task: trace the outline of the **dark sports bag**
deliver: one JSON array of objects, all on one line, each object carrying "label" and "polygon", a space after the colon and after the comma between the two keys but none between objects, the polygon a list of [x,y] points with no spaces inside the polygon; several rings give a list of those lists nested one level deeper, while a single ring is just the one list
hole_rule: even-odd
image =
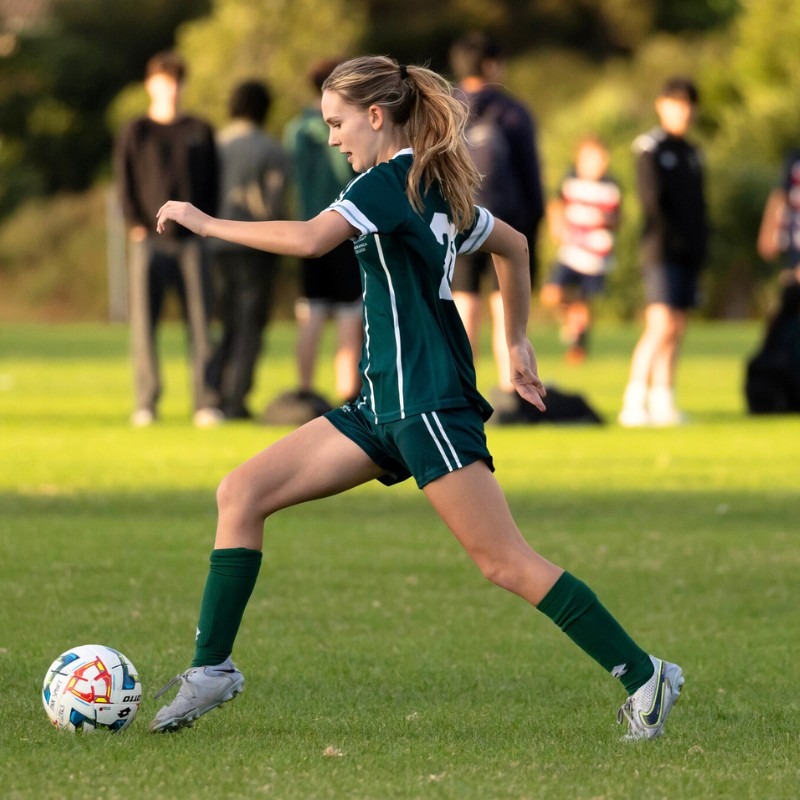
[{"label": "dark sports bag", "polygon": [[759,354],[748,362],[746,376],[745,391],[748,409],[751,414],[780,414],[800,412],[800,375],[793,375],[786,360]]},{"label": "dark sports bag", "polygon": [[515,393],[511,395],[498,392],[492,394],[491,401],[496,410],[488,422],[499,425],[520,424],[542,424],[546,423],[588,425],[604,425],[604,420],[582,395],[575,393],[569,393],[548,385],[545,399],[546,411],[542,412]]},{"label": "dark sports bag", "polygon": [[330,411],[332,407],[326,398],[314,392],[296,390],[283,393],[273,400],[266,408],[262,416],[262,422],[268,425],[291,426],[300,426]]},{"label": "dark sports bag", "polygon": [[748,361],[746,370],[745,393],[749,412],[753,414],[775,414],[800,412],[800,285],[796,284],[784,288],[780,307],[768,326],[764,342],[760,350]]}]

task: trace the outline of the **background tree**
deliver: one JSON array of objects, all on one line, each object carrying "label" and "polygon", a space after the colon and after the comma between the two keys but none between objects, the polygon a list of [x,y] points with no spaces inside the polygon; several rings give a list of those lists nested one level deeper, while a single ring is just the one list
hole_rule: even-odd
[{"label": "background tree", "polygon": [[225,121],[228,95],[232,86],[242,79],[255,77],[267,80],[275,95],[275,104],[271,114],[272,124],[279,128],[312,97],[306,73],[311,62],[321,57],[353,55],[360,43],[366,21],[366,3],[352,0],[215,0],[212,13],[181,28],[177,39],[178,45],[192,66],[185,100],[218,123]]},{"label": "background tree", "polygon": [[107,162],[110,150],[110,134],[105,117],[108,105],[124,85],[140,75],[147,55],[172,43],[176,27],[184,19],[207,12],[211,0],[115,0],[111,14],[107,0],[54,0],[49,16],[16,37],[11,52],[0,60],[0,218],[24,198],[64,190],[79,190],[90,186]]},{"label": "background tree", "polygon": [[[146,58],[174,42],[176,29],[187,20],[204,17],[182,29],[177,42],[191,63],[194,76],[186,101],[203,108],[212,119],[221,120],[227,91],[235,80],[253,74],[270,79],[276,90],[275,124],[280,124],[297,109],[305,95],[304,71],[309,59],[322,53],[365,51],[390,53],[406,61],[428,63],[446,72],[448,45],[467,28],[480,27],[494,32],[506,45],[511,58],[527,58],[553,50],[578,54],[595,63],[635,54],[655,31],[715,30],[736,12],[737,0],[442,0],[433,10],[429,0],[335,0],[325,3],[295,0],[115,0],[110,14],[108,0],[52,0],[48,17],[18,36],[17,46],[0,54],[0,218],[25,197],[86,188],[108,164],[113,128],[119,121],[119,112],[107,119],[106,110],[124,85],[139,81]],[[142,95],[121,102],[122,115],[141,108]]]},{"label": "background tree", "polygon": [[[629,317],[640,309],[637,249],[639,204],[634,201],[632,138],[655,124],[652,100],[664,78],[677,71],[696,78],[702,93],[702,114],[693,136],[699,139],[707,158],[713,240],[705,309],[714,315],[740,315],[762,309],[775,269],[758,261],[753,244],[764,200],[778,176],[785,149],[800,140],[800,18],[797,0],[444,0],[432,5],[429,0],[204,0],[115,0],[113,23],[106,0],[57,0],[51,25],[29,33],[10,56],[0,53],[0,219],[25,195],[44,195],[107,180],[111,138],[121,121],[147,107],[140,80],[147,56],[174,42],[191,64],[186,106],[222,124],[229,88],[242,77],[264,77],[277,95],[271,125],[275,132],[308,100],[305,72],[309,60],[321,55],[381,52],[446,71],[448,47],[465,29],[487,28],[504,43],[509,58],[504,83],[531,106],[539,120],[546,182],[554,188],[570,162],[575,141],[586,132],[600,133],[612,147],[612,167],[625,192],[618,264],[603,308],[616,316]],[[31,265],[51,261],[52,282],[41,281],[39,296],[62,291],[69,278],[59,277],[52,253],[23,253],[15,245],[13,266],[8,248],[0,248],[0,296],[4,273],[31,274]],[[12,229],[0,228],[0,241],[53,247],[54,238]],[[19,226],[49,217],[43,200],[34,213],[20,208]],[[103,240],[96,213],[74,216],[99,229],[82,241]],[[63,224],[57,236],[69,236],[75,225]],[[78,249],[57,246],[60,256]]]},{"label": "background tree", "polygon": [[769,191],[779,181],[782,162],[789,148],[800,146],[800,32],[800,17],[796,0],[742,0],[742,11],[732,28],[732,43],[728,60],[719,61],[705,72],[704,81],[713,112],[710,122],[713,146],[709,149],[711,201],[715,224],[713,274],[709,286],[709,312],[715,315],[737,316],[766,306],[774,295],[770,280],[777,272],[776,264],[763,264],[755,254],[755,242],[762,211]]},{"label": "background tree", "polygon": [[436,5],[437,14],[431,13],[430,0],[368,0],[368,28],[364,42],[365,49],[376,52],[387,52],[409,61],[430,61],[434,69],[447,69],[447,50],[452,39],[469,28],[481,28],[493,32],[511,55],[555,48],[579,52],[595,61],[633,53],[655,32],[682,33],[719,29],[735,16],[739,7],[738,0],[539,0],[444,0]]}]

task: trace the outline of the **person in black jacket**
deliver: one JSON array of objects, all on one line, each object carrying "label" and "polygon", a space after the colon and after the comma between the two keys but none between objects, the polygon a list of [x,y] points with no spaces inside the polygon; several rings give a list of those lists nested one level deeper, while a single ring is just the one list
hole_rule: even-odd
[{"label": "person in black jacket", "polygon": [[675,77],[666,82],[656,102],[659,126],[635,140],[637,192],[643,209],[644,227],[641,242],[641,256],[646,303],[645,328],[634,350],[629,380],[619,421],[622,426],[635,427],[648,425],[667,426],[682,423],[684,418],[675,405],[674,392],[676,365],[686,327],[688,310],[698,305],[698,283],[706,252],[707,225],[701,157],[698,149],[685,138],[694,117],[698,101],[698,90],[690,79]]},{"label": "person in black jacket", "polygon": [[[458,82],[457,94],[469,106],[470,118],[465,132],[471,156],[482,179],[475,201],[526,236],[530,253],[531,281],[535,278],[537,232],[544,213],[544,196],[537,144],[536,122],[529,108],[502,88],[498,82],[503,66],[503,58],[498,44],[482,32],[474,30],[453,44],[450,54],[451,65]],[[489,302],[492,320],[492,343],[498,377],[498,390],[492,400],[507,421],[524,421],[518,412],[523,410],[513,389],[506,352],[503,304],[491,258],[482,252],[458,257],[452,283],[453,296],[472,345],[473,356],[477,358],[483,300],[481,291],[485,282],[490,290]]]},{"label": "person in black jacket", "polygon": [[138,428],[154,423],[162,387],[157,353],[156,332],[167,290],[174,288],[178,293],[187,327],[191,357],[194,422],[198,427],[208,427],[222,420],[216,392],[209,386],[206,375],[210,354],[208,323],[212,300],[210,268],[203,239],[172,223],[160,238],[153,234],[153,221],[159,208],[170,198],[181,197],[209,213],[216,213],[219,189],[218,163],[213,129],[207,122],[181,112],[180,97],[186,74],[185,64],[178,55],[170,51],[155,54],[146,65],[145,86],[151,101],[146,115],[132,121],[119,135],[115,152],[115,169],[122,210],[128,229],[129,243],[130,317],[136,405],[130,421]]}]

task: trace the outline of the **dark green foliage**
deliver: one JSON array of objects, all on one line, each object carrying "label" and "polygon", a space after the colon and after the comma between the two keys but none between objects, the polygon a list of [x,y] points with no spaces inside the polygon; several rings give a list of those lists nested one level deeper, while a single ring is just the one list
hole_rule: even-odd
[{"label": "dark green foliage", "polygon": [[[544,170],[551,193],[568,166],[576,139],[587,132],[601,133],[612,147],[614,172],[626,191],[618,263],[603,311],[630,318],[640,307],[637,255],[638,208],[634,198],[630,146],[634,137],[654,124],[653,99],[659,85],[672,72],[691,74],[700,84],[703,105],[694,135],[703,146],[707,161],[713,234],[705,311],[716,316],[762,313],[776,266],[763,264],[755,254],[754,240],[763,204],[778,175],[786,148],[800,141],[800,18],[795,0],[483,0],[430,2],[426,0],[335,0],[322,4],[308,0],[116,0],[109,15],[107,0],[56,0],[53,20],[22,33],[15,52],[0,58],[0,220],[25,198],[87,188],[108,177],[112,135],[122,120],[144,109],[140,81],[146,57],[175,41],[191,65],[185,103],[219,125],[225,118],[225,100],[233,81],[258,75],[272,83],[276,100],[269,125],[276,134],[309,98],[304,72],[310,56],[381,51],[447,72],[449,44],[467,28],[480,27],[496,33],[509,55],[503,83],[529,104],[539,119]],[[0,281],[15,270],[41,268],[33,253],[19,254],[0,253]],[[92,242],[103,236],[101,220],[92,215]],[[543,270],[552,250],[542,233]],[[39,226],[49,226],[47,207],[40,206]],[[55,243],[67,230],[38,239]],[[95,258],[93,267],[101,277],[106,266]],[[0,237],[16,239],[15,231],[4,228]],[[73,317],[88,316],[85,308],[73,308]],[[104,306],[102,299],[91,304],[91,315]]]},{"label": "dark green foliage", "polygon": [[110,154],[111,135],[106,122],[106,112],[113,98],[127,83],[141,78],[146,58],[172,43],[178,23],[207,11],[211,0],[114,0],[112,14],[107,0],[56,0],[51,17],[20,33],[14,52],[0,60],[0,140],[3,144],[0,165],[6,178],[0,185],[0,217],[16,206],[23,197],[63,190],[80,190],[90,186]]}]

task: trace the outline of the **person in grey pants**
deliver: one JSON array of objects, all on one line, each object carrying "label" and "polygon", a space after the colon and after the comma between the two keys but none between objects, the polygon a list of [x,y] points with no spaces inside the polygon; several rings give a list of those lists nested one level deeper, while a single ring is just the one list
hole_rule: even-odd
[{"label": "person in grey pants", "polygon": [[[222,241],[213,241],[211,245],[218,293],[217,310],[223,326],[222,338],[213,355],[208,372],[209,382],[219,391],[220,407],[226,419],[248,419],[253,416],[246,403],[253,383],[273,300],[279,258],[273,254]],[[221,178],[220,215],[227,219],[254,221],[280,218],[284,212],[288,168],[287,159],[282,146],[262,129],[271,105],[271,92],[261,80],[247,80],[235,85],[229,100],[230,123],[220,131],[217,138]]]},{"label": "person in grey pants", "polygon": [[146,66],[145,87],[151,100],[147,114],[127,124],[116,142],[115,169],[122,210],[128,229],[129,242],[130,316],[135,402],[131,423],[139,428],[155,422],[162,386],[157,347],[157,330],[168,291],[174,288],[180,300],[188,334],[192,379],[192,398],[195,424],[205,428],[222,420],[217,393],[206,378],[211,352],[208,330],[212,287],[205,243],[201,238],[173,225],[161,238],[155,235],[154,221],[159,207],[169,198],[178,195],[212,213],[217,209],[219,175],[213,128],[203,120],[182,113],[180,99],[187,69],[181,57],[170,51],[154,55]]}]

